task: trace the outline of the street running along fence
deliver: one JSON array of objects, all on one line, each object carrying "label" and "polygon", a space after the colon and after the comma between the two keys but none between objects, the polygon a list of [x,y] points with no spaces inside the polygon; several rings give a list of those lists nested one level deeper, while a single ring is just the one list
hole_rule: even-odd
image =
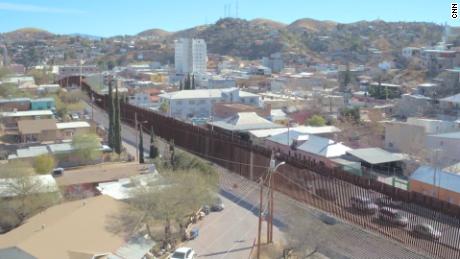
[{"label": "street running along fence", "polygon": [[[281,154],[278,159],[287,162],[285,166],[280,167],[278,173],[274,175],[276,190],[287,195],[292,198],[325,211],[339,218],[377,232],[400,242],[414,249],[422,251],[439,258],[460,258],[460,207],[456,205],[425,195],[404,190],[370,179],[348,173],[339,168],[333,169],[326,167],[322,164],[304,157]],[[153,128],[156,135],[168,141],[174,139],[174,144],[188,151],[225,168],[250,180],[255,181],[266,174],[271,154],[271,150],[254,145],[247,141],[202,127],[189,124],[158,113],[122,102],[120,106],[121,110],[121,118],[124,123],[133,126],[136,113],[139,121],[145,121],[144,126],[148,129]],[[381,197],[388,197],[402,202],[399,209],[408,215],[409,220],[414,223],[404,228],[398,227],[382,222],[374,215],[361,214],[351,209],[349,199],[354,196],[360,196],[375,200]],[[412,228],[415,223],[426,223],[441,231],[442,237],[438,240],[425,239],[414,234]],[[92,99],[97,106],[107,111],[107,95],[103,95],[94,91],[83,81],[80,86]],[[59,84],[63,87],[80,84],[80,79],[77,75],[59,80]]]}]

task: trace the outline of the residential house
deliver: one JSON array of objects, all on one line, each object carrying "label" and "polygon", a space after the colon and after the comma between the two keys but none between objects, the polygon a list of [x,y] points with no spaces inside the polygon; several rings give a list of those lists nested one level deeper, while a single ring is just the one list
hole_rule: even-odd
[{"label": "residential house", "polygon": [[247,133],[251,130],[258,129],[267,129],[278,128],[283,127],[259,116],[254,112],[240,112],[233,116],[226,119],[220,121],[216,121],[208,122],[208,126],[214,130],[225,132],[233,135],[234,133],[236,134],[243,133],[243,135],[249,137]]},{"label": "residential house", "polygon": [[417,118],[409,117],[406,122],[396,121],[389,121],[384,123],[385,131],[385,148],[390,150],[402,152],[415,155],[420,155],[426,148],[427,135],[434,134],[451,132],[460,130],[459,126],[454,122],[433,119],[421,118]]},{"label": "residential house", "polygon": [[72,121],[70,122],[66,122],[56,123],[57,133],[57,140],[62,140],[71,139],[76,135],[86,134],[90,132],[91,126],[88,122],[84,121]]},{"label": "residential house", "polygon": [[285,112],[281,109],[272,109],[269,116],[271,121],[275,123],[284,125],[288,125],[290,119],[289,118]]},{"label": "residential house", "polygon": [[[434,157],[435,163],[440,164],[454,164],[460,162],[460,131],[455,131],[457,132],[452,132],[437,134],[428,135],[426,139],[426,149],[432,153],[430,157]],[[438,149],[441,152],[437,152]]]},{"label": "residential house", "polygon": [[51,110],[55,109],[55,102],[54,98],[40,98],[36,99],[32,99],[30,102],[31,106],[30,109],[33,110]]},{"label": "residential house", "polygon": [[406,47],[402,49],[402,56],[407,59],[409,59],[415,57],[419,57],[421,52],[421,49],[417,47]]},{"label": "residential house", "polygon": [[422,116],[430,113],[434,111],[435,107],[432,98],[423,95],[415,94],[403,94],[397,104],[395,114],[402,117],[418,116]]},{"label": "residential house", "polygon": [[0,99],[0,111],[4,112],[21,111],[25,111],[30,109],[30,103],[31,99],[29,98],[13,98],[9,99]]},{"label": "residential house", "polygon": [[212,112],[212,116],[215,118],[219,118],[221,119],[230,117],[235,115],[240,112],[254,112],[258,115],[264,118],[269,118],[270,116],[270,111],[271,109],[269,105],[263,106],[265,107],[252,106],[247,104],[237,103],[216,103],[213,105]]},{"label": "residential house", "polygon": [[54,113],[50,110],[31,110],[29,111],[20,111],[6,112],[0,113],[1,127],[4,133],[17,135],[18,126],[18,122],[22,120],[33,120],[50,119],[54,118]]},{"label": "residential house", "polygon": [[455,95],[443,98],[439,100],[440,108],[447,114],[455,115],[459,115],[460,113],[460,94],[457,94]]},{"label": "residential house", "polygon": [[350,147],[346,146],[341,143],[331,139],[320,137],[321,136],[310,135],[307,141],[300,145],[295,148],[295,154],[306,159],[313,160],[323,164],[329,167],[336,167],[335,163],[331,159],[340,157],[346,154],[346,152],[352,150]]},{"label": "residential house", "polygon": [[56,119],[40,119],[38,120],[22,120],[18,121],[18,139],[20,143],[39,142],[53,141],[57,139],[57,134]]},{"label": "residential house", "polygon": [[149,169],[149,173],[141,175],[136,175],[129,178],[123,178],[116,181],[106,182],[99,183],[96,188],[103,195],[107,195],[115,199],[120,200],[125,200],[131,198],[133,189],[140,186],[145,186],[154,182],[161,178],[159,174],[155,171],[155,167],[151,169]]},{"label": "residential house", "polygon": [[47,142],[61,140],[67,140],[72,139],[75,135],[88,133],[90,129],[90,124],[85,121],[77,121],[57,123],[55,119],[45,119],[41,120],[22,120],[18,122],[19,142],[25,143],[32,142]]},{"label": "residential house", "polygon": [[460,175],[458,174],[449,172],[438,168],[434,168],[429,166],[420,166],[417,170],[413,172],[409,178],[409,191],[415,192],[434,197],[439,199],[453,204],[460,205]]},{"label": "residential house", "polygon": [[173,117],[183,119],[195,117],[208,117],[212,115],[212,108],[215,103],[240,103],[258,107],[262,107],[263,104],[260,96],[252,93],[241,91],[237,88],[227,88],[225,89],[209,89],[185,90],[160,94],[160,102],[165,104],[167,108],[166,113]]},{"label": "residential house", "polygon": [[137,237],[125,232],[117,233],[107,226],[114,225],[114,220],[126,207],[125,203],[104,195],[63,203],[49,208],[27,220],[24,224],[9,232],[0,236],[0,258],[21,258],[36,259],[40,258],[55,259],[100,258],[142,258],[150,250],[154,243],[152,240],[141,237]]},{"label": "residential house", "polygon": [[370,175],[374,175],[376,176],[380,174],[392,176],[398,175],[402,175],[403,171],[403,162],[406,158],[403,154],[392,153],[387,151],[380,148],[360,148],[360,149],[347,150],[345,158],[350,161],[360,162],[362,166],[364,173]]},{"label": "residential house", "polygon": [[38,86],[38,92],[42,94],[53,93],[57,93],[61,88],[59,84],[42,84]]}]

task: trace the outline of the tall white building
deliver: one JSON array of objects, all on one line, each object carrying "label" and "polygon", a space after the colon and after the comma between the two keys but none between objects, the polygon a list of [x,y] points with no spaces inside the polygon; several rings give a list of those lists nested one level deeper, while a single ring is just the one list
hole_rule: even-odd
[{"label": "tall white building", "polygon": [[205,73],[207,68],[207,49],[206,42],[202,39],[196,39],[182,38],[175,41],[175,66],[176,74],[198,73]]}]

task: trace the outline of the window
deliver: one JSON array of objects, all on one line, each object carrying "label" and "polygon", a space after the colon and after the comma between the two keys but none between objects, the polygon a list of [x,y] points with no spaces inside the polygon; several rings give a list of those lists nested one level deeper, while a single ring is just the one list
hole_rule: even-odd
[{"label": "window", "polygon": [[199,104],[205,104],[205,100],[201,99],[203,100],[199,100]]},{"label": "window", "polygon": [[178,105],[182,105],[182,101],[180,100],[178,101],[176,101],[177,106]]},{"label": "window", "polygon": [[192,105],[196,104],[195,103],[195,100],[189,100],[189,104]]}]

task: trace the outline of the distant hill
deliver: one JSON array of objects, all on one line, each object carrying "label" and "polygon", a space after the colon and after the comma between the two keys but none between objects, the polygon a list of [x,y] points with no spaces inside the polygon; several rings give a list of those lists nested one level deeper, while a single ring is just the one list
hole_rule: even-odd
[{"label": "distant hill", "polygon": [[[322,21],[306,18],[297,20],[288,25],[275,21],[261,18],[250,20],[234,18],[223,18],[212,24],[202,25],[175,32],[169,32],[158,28],[146,30],[132,36],[123,36],[134,40],[138,37],[149,37],[148,41],[143,43],[143,48],[151,51],[149,58],[162,60],[174,57],[173,40],[183,37],[206,39],[209,53],[239,57],[246,59],[258,59],[280,51],[290,61],[295,63],[310,64],[317,62],[327,62],[344,63],[348,62],[363,63],[369,62],[375,53],[381,53],[381,57],[372,60],[379,63],[381,59],[394,60],[405,46],[432,46],[443,39],[444,27],[438,24],[423,22],[387,22],[379,20],[371,21],[362,21],[346,24],[338,23],[331,21]],[[43,30],[32,28],[25,28],[2,34],[0,38],[10,42],[52,39],[59,36],[64,43],[63,36],[73,37],[68,35],[56,35]],[[451,34],[448,38],[456,44],[460,45],[459,27],[454,27],[450,29]],[[131,53],[116,58],[127,61],[136,55]],[[72,34],[82,37],[98,37],[84,34]],[[114,53],[108,52],[107,59],[113,57]],[[117,37],[111,37],[107,39],[114,39]]]},{"label": "distant hill", "polygon": [[55,34],[48,32],[48,31],[36,28],[23,28],[14,31],[8,32],[3,34],[3,37],[8,41],[24,41],[43,40],[52,38]]},{"label": "distant hill", "polygon": [[347,24],[343,24],[330,21],[321,21],[307,18],[298,20],[288,25],[265,19],[256,19],[249,21],[242,19],[226,18],[218,21],[214,24],[203,26],[198,26],[171,34],[166,39],[171,40],[182,37],[192,37],[205,39],[208,45],[208,52],[218,54],[236,56],[252,59],[260,58],[276,52],[289,53],[294,53],[299,56],[318,61],[327,56],[335,60],[342,61],[346,60],[360,62],[365,62],[371,54],[369,49],[378,49],[387,53],[394,51],[400,54],[400,49],[405,46],[414,45],[426,46],[432,45],[441,40],[444,28],[434,23],[412,22],[386,22],[378,20],[374,21],[364,21]]},{"label": "distant hill", "polygon": [[275,29],[281,29],[287,26],[286,25],[286,24],[279,22],[267,19],[259,18],[248,21],[254,26],[263,26]]},{"label": "distant hill", "polygon": [[287,29],[291,31],[301,32],[305,31],[316,32],[325,31],[329,31],[335,29],[337,23],[332,21],[321,21],[308,18],[303,18],[305,19],[300,19],[295,21],[287,26]]},{"label": "distant hill", "polygon": [[137,34],[136,36],[145,37],[152,37],[161,38],[166,37],[171,35],[173,33],[164,30],[155,28],[156,29],[151,29],[143,31]]},{"label": "distant hill", "polygon": [[75,37],[79,37],[90,40],[99,40],[105,37],[92,35],[79,33],[74,33],[72,34],[68,34],[68,36]]}]

